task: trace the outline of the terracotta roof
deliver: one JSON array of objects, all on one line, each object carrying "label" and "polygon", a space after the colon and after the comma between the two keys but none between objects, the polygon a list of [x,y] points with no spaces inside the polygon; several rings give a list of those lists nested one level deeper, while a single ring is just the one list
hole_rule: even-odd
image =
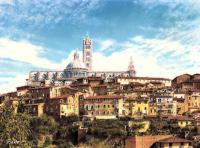
[{"label": "terracotta roof", "polygon": [[162,82],[151,81],[150,83],[153,84],[162,84]]},{"label": "terracotta roof", "polygon": [[15,87],[18,89],[16,90],[26,88],[30,88],[32,87],[28,85],[24,85],[24,86]]},{"label": "terracotta roof", "polygon": [[135,99],[135,97],[125,97],[125,100],[129,101],[127,100],[131,101],[134,101]]},{"label": "terracotta roof", "polygon": [[192,114],[199,113],[200,113],[200,109],[198,110],[196,110],[192,112]]},{"label": "terracotta roof", "polygon": [[30,90],[34,90],[41,89],[50,88],[50,86],[40,86],[42,87],[38,87],[30,88]]},{"label": "terracotta roof", "polygon": [[139,86],[144,86],[144,84],[137,82],[131,82],[127,85],[131,85],[129,84]]},{"label": "terracotta roof", "polygon": [[173,120],[186,121],[191,121],[195,120],[191,117],[185,116],[172,116],[168,118],[172,120],[175,119]]},{"label": "terracotta roof", "polygon": [[65,95],[53,97],[49,99],[60,99],[67,98],[71,95],[68,94],[65,94]]},{"label": "terracotta roof", "polygon": [[0,94],[0,97],[5,96],[8,94],[6,93],[2,94]]},{"label": "terracotta roof", "polygon": [[9,99],[9,101],[19,101],[19,99],[17,98],[11,98],[13,99]]},{"label": "terracotta roof", "polygon": [[117,78],[130,79],[140,79],[153,80],[165,80],[172,81],[170,79],[166,78],[150,77],[117,77]]},{"label": "terracotta roof", "polygon": [[168,137],[170,138],[166,138],[158,141],[160,143],[181,143],[181,142],[185,143],[192,142],[190,141],[182,138],[176,137]]},{"label": "terracotta roof", "polygon": [[122,96],[116,95],[118,96],[114,95],[103,95],[99,96],[89,96],[84,99],[107,99],[105,98],[112,99],[119,99],[124,97]]},{"label": "terracotta roof", "polygon": [[102,85],[92,86],[93,88],[98,87],[107,87],[107,85],[103,84]]}]

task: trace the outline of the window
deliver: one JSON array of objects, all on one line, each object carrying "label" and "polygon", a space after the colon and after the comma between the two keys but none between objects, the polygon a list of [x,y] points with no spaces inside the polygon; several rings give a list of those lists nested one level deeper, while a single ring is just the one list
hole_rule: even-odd
[{"label": "window", "polygon": [[105,108],[107,106],[104,105],[103,107]]},{"label": "window", "polygon": [[87,56],[86,61],[90,61],[90,58],[88,57]]},{"label": "window", "polygon": [[90,49],[90,45],[86,45],[86,49]]},{"label": "window", "polygon": [[88,110],[88,106],[86,105],[85,109],[86,107],[86,110]]}]

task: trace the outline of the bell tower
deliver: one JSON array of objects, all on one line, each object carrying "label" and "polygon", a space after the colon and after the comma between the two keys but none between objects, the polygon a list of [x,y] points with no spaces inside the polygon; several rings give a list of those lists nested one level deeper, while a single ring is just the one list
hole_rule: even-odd
[{"label": "bell tower", "polygon": [[90,73],[91,70],[92,72],[92,41],[89,37],[88,34],[83,40],[83,62]]},{"label": "bell tower", "polygon": [[133,62],[132,57],[131,55],[130,60],[128,68],[129,75],[130,77],[134,77],[136,74],[135,68]]}]

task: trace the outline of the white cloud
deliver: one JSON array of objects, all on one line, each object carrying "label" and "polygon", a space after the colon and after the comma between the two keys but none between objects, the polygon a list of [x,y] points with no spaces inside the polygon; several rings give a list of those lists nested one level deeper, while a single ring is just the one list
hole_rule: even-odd
[{"label": "white cloud", "polygon": [[0,86],[0,94],[9,92],[14,91],[16,91],[16,87],[25,85],[25,80],[28,76],[29,75],[22,74],[20,75],[16,75],[16,76],[12,78],[8,77],[10,78],[2,78],[4,79],[0,78],[3,80],[7,80],[8,82],[9,83],[4,83],[1,85]]},{"label": "white cloud", "polygon": [[114,50],[112,49],[114,45],[115,44],[116,44],[115,40],[109,39],[105,39],[107,40],[97,40],[97,42],[100,46],[99,50],[101,51],[110,50]]},{"label": "white cloud", "polygon": [[[193,45],[189,45],[186,43],[182,43],[181,40],[175,40],[172,38],[165,38],[161,39],[157,38],[145,38],[141,36],[136,36],[125,42],[120,44],[121,50],[112,52],[112,54],[108,56],[103,55],[101,51],[94,53],[93,57],[93,69],[98,71],[105,70],[109,70],[107,71],[114,70],[114,71],[121,70],[127,70],[128,65],[129,61],[129,57],[132,56],[134,61],[135,66],[138,76],[153,76],[162,77],[173,78],[178,75],[185,73],[197,73],[198,66],[199,60],[199,50],[190,51],[195,47]],[[120,45],[116,45],[112,48],[114,48]],[[187,66],[188,63],[191,66]]]},{"label": "white cloud", "polygon": [[0,38],[0,58],[7,58],[32,64],[33,65],[39,67],[47,68],[51,68],[53,69],[57,67],[58,67],[58,65],[51,61],[41,56],[40,54],[45,52],[45,49],[41,46],[34,45],[26,41],[15,41],[8,39],[4,38]]}]

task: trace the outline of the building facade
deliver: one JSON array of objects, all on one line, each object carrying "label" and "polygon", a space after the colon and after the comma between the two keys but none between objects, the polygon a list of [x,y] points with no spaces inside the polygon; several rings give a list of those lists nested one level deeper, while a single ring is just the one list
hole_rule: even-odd
[{"label": "building facade", "polygon": [[116,118],[120,116],[124,116],[125,112],[124,111],[123,102],[124,104],[124,98],[121,96],[107,95],[104,95],[100,96],[89,96],[84,99],[84,103],[85,115],[86,117],[100,119],[111,119]]}]

